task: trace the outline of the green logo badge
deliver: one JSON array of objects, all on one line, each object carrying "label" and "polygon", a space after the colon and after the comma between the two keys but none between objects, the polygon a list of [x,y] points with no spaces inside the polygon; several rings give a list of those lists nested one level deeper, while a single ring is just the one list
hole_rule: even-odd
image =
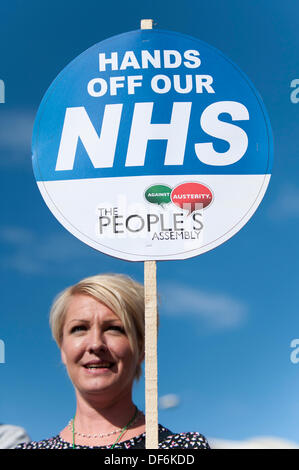
[{"label": "green logo badge", "polygon": [[160,205],[163,207],[164,204],[169,204],[167,203],[171,202],[170,195],[172,190],[169,186],[165,185],[154,185],[150,187],[145,191],[145,197],[147,201],[151,203]]}]

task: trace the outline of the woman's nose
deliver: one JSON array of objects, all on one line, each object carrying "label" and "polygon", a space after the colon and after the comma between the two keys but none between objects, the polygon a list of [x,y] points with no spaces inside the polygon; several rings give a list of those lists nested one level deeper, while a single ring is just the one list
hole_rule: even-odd
[{"label": "woman's nose", "polygon": [[108,349],[106,344],[105,339],[99,328],[95,328],[90,331],[90,334],[88,348],[89,352],[97,353],[101,351],[107,351],[107,349]]}]

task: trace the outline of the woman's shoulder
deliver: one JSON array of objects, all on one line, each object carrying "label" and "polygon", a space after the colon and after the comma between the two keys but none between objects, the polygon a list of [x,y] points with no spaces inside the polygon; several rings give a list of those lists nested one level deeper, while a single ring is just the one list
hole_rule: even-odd
[{"label": "woman's shoulder", "polygon": [[161,441],[159,438],[159,448],[178,448],[182,449],[187,448],[192,449],[190,448],[199,449],[210,449],[207,439],[203,435],[198,432],[192,432],[174,433],[163,427],[163,437]]},{"label": "woman's shoulder", "polygon": [[[167,428],[159,424],[159,448],[166,449],[171,448],[186,449],[210,449],[208,442],[204,436],[197,432],[174,433]],[[68,449],[72,448],[72,444],[62,439],[59,434],[51,438],[38,441],[32,441],[20,444],[15,449]],[[145,433],[143,433],[127,441],[119,442],[115,447],[115,449],[122,448],[145,448]],[[88,448],[88,446],[84,446],[76,445],[76,448]],[[104,446],[101,448],[108,448],[112,446]]]},{"label": "woman's shoulder", "polygon": [[58,434],[57,436],[51,437],[51,438],[38,441],[31,441],[26,443],[26,442],[20,444],[15,448],[18,449],[46,449],[65,448],[69,448],[70,444],[65,441],[62,440]]}]

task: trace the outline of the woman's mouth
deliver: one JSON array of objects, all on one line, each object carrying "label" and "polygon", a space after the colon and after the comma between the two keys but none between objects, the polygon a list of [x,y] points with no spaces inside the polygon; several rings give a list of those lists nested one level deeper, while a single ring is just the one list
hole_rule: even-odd
[{"label": "woman's mouth", "polygon": [[111,366],[112,368],[112,363],[110,362],[103,362],[100,364],[86,364],[84,367],[87,369],[110,369]]},{"label": "woman's mouth", "polygon": [[102,362],[100,363],[89,363],[84,365],[84,368],[91,372],[98,372],[113,368],[114,363],[110,362]]}]

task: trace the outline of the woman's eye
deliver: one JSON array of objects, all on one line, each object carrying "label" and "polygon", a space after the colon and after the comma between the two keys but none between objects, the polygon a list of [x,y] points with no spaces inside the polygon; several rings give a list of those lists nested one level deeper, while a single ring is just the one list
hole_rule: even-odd
[{"label": "woman's eye", "polygon": [[112,325],[108,328],[111,330],[116,331],[121,333],[125,333],[125,331],[123,327],[118,325]]},{"label": "woman's eye", "polygon": [[71,328],[71,333],[74,333],[78,331],[84,331],[86,330],[86,326],[84,325],[76,325]]}]

